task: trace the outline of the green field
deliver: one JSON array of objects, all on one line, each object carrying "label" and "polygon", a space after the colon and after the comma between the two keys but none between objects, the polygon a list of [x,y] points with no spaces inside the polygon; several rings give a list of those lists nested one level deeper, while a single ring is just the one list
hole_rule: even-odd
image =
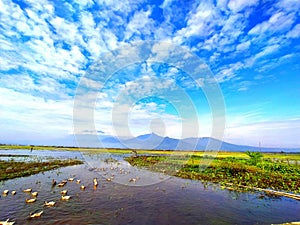
[{"label": "green field", "polygon": [[[296,193],[300,193],[300,154],[264,153],[255,153],[251,157],[245,153],[225,152],[220,153],[215,156],[201,152],[193,154],[181,154],[160,156],[153,154],[151,156],[143,155],[136,157],[129,157],[125,159],[132,165],[145,168],[153,171],[160,172],[178,177],[205,181],[219,183],[224,187],[229,187],[236,190],[241,189],[249,189],[260,188],[291,192]],[[255,155],[261,155],[256,158]]]}]

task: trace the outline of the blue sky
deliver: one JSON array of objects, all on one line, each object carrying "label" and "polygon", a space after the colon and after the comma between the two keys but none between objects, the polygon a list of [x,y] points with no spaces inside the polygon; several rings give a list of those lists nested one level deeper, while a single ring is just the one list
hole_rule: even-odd
[{"label": "blue sky", "polygon": [[[226,127],[217,134],[232,143],[253,145],[257,146],[260,141],[263,146],[278,147],[300,147],[300,91],[300,0],[237,0],[173,1],[85,0],[63,1],[30,0],[26,1],[12,0],[1,0],[0,7],[0,143],[63,144],[73,133],[91,133],[95,132],[108,135],[133,136],[153,132],[166,136],[181,138],[192,136],[213,136],[213,120],[224,122]],[[225,113],[217,118],[211,112],[212,106],[204,90],[206,81],[203,77],[197,81],[179,67],[166,63],[167,56],[162,57],[160,61],[144,59],[121,68],[104,81],[92,67],[108,59],[108,54],[124,47],[130,49],[137,43],[151,41],[177,46],[198,57],[209,69],[215,83],[222,93]],[[91,131],[85,128],[74,130],[73,110],[78,88],[82,82],[86,84],[85,91],[97,97],[91,102],[86,98],[86,106],[94,110],[93,122],[96,129]],[[125,52],[124,57],[136,57],[132,51]]]}]

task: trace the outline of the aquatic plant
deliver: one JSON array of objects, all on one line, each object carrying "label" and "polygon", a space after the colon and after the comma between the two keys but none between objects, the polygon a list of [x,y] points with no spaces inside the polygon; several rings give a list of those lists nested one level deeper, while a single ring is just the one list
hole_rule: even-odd
[{"label": "aquatic plant", "polygon": [[164,171],[165,174],[177,176],[183,178],[199,180],[205,181],[216,182],[224,185],[229,183],[234,185],[237,187],[240,185],[261,188],[269,188],[279,190],[291,191],[296,193],[300,193],[300,166],[296,164],[288,164],[284,162],[274,162],[267,159],[263,159],[262,154],[251,154],[251,159],[230,157],[226,158],[216,158],[208,165],[205,157],[198,156],[194,156],[186,162],[182,157],[174,157],[170,161],[167,156],[154,156],[156,155],[147,156],[129,157],[124,159],[134,166],[143,167],[155,171],[160,172]]},{"label": "aquatic plant", "polygon": [[259,152],[253,152],[248,151],[244,152],[250,157],[250,162],[252,165],[256,165],[259,161],[260,163],[263,157],[263,154]]}]

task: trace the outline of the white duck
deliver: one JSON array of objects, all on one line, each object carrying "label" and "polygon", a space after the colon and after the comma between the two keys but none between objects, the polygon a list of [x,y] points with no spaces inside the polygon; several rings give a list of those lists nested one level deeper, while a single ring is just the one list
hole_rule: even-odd
[{"label": "white duck", "polygon": [[66,195],[68,191],[69,190],[62,190],[61,193],[62,195]]},{"label": "white duck", "polygon": [[53,206],[57,203],[53,201],[46,202],[46,200],[44,205],[47,206]]},{"label": "white duck", "polygon": [[98,183],[97,178],[94,178],[93,182],[95,187],[99,186],[98,185]]},{"label": "white duck", "polygon": [[68,200],[72,197],[70,196],[61,196],[61,199],[64,200]]},{"label": "white duck", "polygon": [[38,212],[34,213],[30,213],[29,217],[30,215],[30,218],[34,218],[39,217],[43,214],[43,211],[39,211],[41,212],[36,213]]},{"label": "white duck", "polygon": [[23,190],[23,192],[27,192],[28,193],[32,191],[32,189],[30,188]]},{"label": "white duck", "polygon": [[33,192],[30,194],[34,197],[37,197],[38,196],[38,192]]},{"label": "white duck", "polygon": [[16,222],[15,221],[11,221],[10,223],[8,218],[6,221],[0,221],[0,224],[3,225],[12,225]]},{"label": "white duck", "polygon": [[26,203],[32,203],[36,202],[37,199],[35,198],[31,199],[26,199],[26,201],[25,199]]}]

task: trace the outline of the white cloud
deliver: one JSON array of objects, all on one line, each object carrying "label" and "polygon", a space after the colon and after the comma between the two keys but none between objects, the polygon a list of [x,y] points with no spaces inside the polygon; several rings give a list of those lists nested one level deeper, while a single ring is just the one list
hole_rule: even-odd
[{"label": "white cloud", "polygon": [[160,79],[155,77],[143,76],[143,77],[134,81],[129,81],[125,83],[125,89],[120,92],[119,95],[121,94],[122,95],[130,97],[128,98],[133,98],[137,100],[142,97],[146,96],[150,96],[152,95],[157,96],[161,95],[163,96],[165,95],[167,91],[172,91],[176,87],[175,82],[173,79]]},{"label": "white cloud", "polygon": [[131,105],[114,103],[113,108],[109,109],[97,109],[96,114],[96,129],[104,130],[107,134],[123,136],[127,137],[140,135],[153,132],[162,136],[166,136],[174,138],[181,138],[203,136],[210,136],[211,128],[211,120],[210,115],[203,115],[199,117],[189,118],[185,118],[179,115],[169,113],[165,111],[165,104],[158,104],[154,102],[147,103],[142,103]]},{"label": "white cloud", "polygon": [[299,38],[300,36],[300,24],[298,24],[294,26],[292,30],[289,31],[286,35],[287,38]]},{"label": "white cloud", "polygon": [[300,2],[297,0],[280,0],[278,1],[277,2],[276,7],[279,8],[284,9],[286,11],[290,12],[294,12],[298,13],[299,16],[300,4]]},{"label": "white cloud", "polygon": [[111,10],[115,12],[121,12],[127,15],[131,12],[137,10],[138,6],[144,0],[137,0],[133,2],[134,1],[128,0],[117,0],[119,1],[111,0],[96,0],[96,1],[99,5],[103,5],[107,6],[109,10]]},{"label": "white cloud", "polygon": [[4,39],[6,38],[4,36],[0,34],[0,45],[2,50],[12,50],[14,49],[14,45],[10,42]]},{"label": "white cloud", "polygon": [[247,7],[251,7],[257,5],[259,1],[260,0],[229,0],[228,7],[228,8],[234,12],[239,12],[243,10]]},{"label": "white cloud", "polygon": [[174,38],[175,43],[177,43],[181,44],[187,38],[194,37],[192,36],[201,37],[208,37],[212,34],[214,30],[213,29],[217,26],[221,26],[224,22],[221,15],[214,5],[208,1],[204,1],[206,2],[201,2],[198,6],[196,10],[193,11],[189,14],[187,22],[187,26],[183,28],[177,32],[175,37]]},{"label": "white cloud", "polygon": [[262,51],[256,54],[254,58],[256,60],[260,58],[264,57],[268,55],[276,53],[276,52],[280,47],[280,46],[276,44],[277,45],[273,45],[265,47]]},{"label": "white cloud", "polygon": [[232,79],[237,76],[237,71],[243,68],[244,66],[245,65],[240,62],[235,62],[237,63],[229,64],[229,65],[222,68],[220,70],[216,75],[215,78],[218,82],[222,83],[223,82],[228,81]]},{"label": "white cloud", "polygon": [[30,90],[29,91],[33,90],[37,87],[34,83],[32,77],[31,77],[28,75],[8,75],[4,76],[1,76],[0,81],[2,87],[6,87],[12,89],[18,90],[21,91],[21,90],[26,91]]},{"label": "white cloud", "polygon": [[[267,45],[264,47],[263,47],[261,51],[256,53],[255,55],[251,56],[248,58],[244,59],[244,68],[251,68],[255,63],[255,70],[258,71],[262,72],[264,67],[269,69],[275,66],[278,66],[280,61],[273,57],[272,59],[271,55],[273,54],[277,54],[279,50],[282,47],[279,42],[279,44]],[[267,56],[271,57],[267,60],[265,59]]]},{"label": "white cloud", "polygon": [[133,132],[133,136],[137,136],[142,134],[154,132],[155,133],[162,136],[169,136],[173,137],[176,136],[180,136],[182,131],[181,126],[181,121],[179,117],[166,113],[159,113],[155,112],[149,105],[146,109],[141,109],[133,108],[130,114],[129,121],[129,126]]},{"label": "white cloud", "polygon": [[[72,127],[72,115],[73,103],[71,99],[63,100],[65,101],[46,100],[40,97],[35,97],[29,94],[26,94],[4,88],[0,88],[1,108],[1,130],[9,130],[13,131],[17,134],[24,132],[36,134],[36,139],[38,139],[39,135],[51,134],[52,137],[70,132]],[[23,137],[14,136],[17,141],[19,139]]]},{"label": "white cloud", "polygon": [[127,40],[131,38],[135,34],[139,36],[143,35],[147,36],[149,35],[154,31],[153,26],[153,22],[151,18],[149,18],[149,16],[151,13],[151,9],[146,10],[148,11],[143,11],[143,10],[135,12],[133,17],[131,19],[127,25],[125,33],[125,40]]},{"label": "white cloud", "polygon": [[[7,42],[12,43],[14,47],[13,49],[5,48],[10,52],[5,52],[3,56],[0,56],[7,66],[1,68],[7,69],[22,67],[30,70],[42,76],[57,77],[59,78],[73,80],[75,74],[77,75],[82,73],[81,69],[84,65],[86,61],[78,46],[73,43],[76,41],[82,43],[80,36],[77,31],[77,26],[54,15],[54,7],[47,2],[30,2],[31,8],[27,8],[23,11],[18,5],[6,0],[5,4],[6,6],[1,9],[4,11],[1,17],[1,23],[5,24],[3,32],[7,37],[2,37],[8,46]],[[54,42],[64,40],[71,44],[71,50],[66,50],[61,47],[63,46],[54,46]],[[10,38],[11,34],[19,38],[22,34],[31,37],[24,44],[21,38],[17,41]],[[54,36],[46,20],[52,22],[58,34]],[[11,32],[15,27],[16,31]]]},{"label": "white cloud", "polygon": [[300,141],[297,136],[300,132],[300,119],[296,118],[284,121],[279,121],[263,122],[253,123],[232,127],[228,126],[225,131],[225,136],[224,140],[232,143],[244,145],[259,146],[259,141],[262,147],[271,147],[294,148],[300,148]]},{"label": "white cloud", "polygon": [[262,37],[264,37],[266,34],[271,33],[279,32],[281,33],[286,31],[290,29],[295,20],[295,15],[292,13],[287,14],[284,12],[278,11],[280,12],[278,12],[270,17],[268,21],[265,21],[259,24],[258,24],[250,30],[248,34],[253,35],[258,35]]},{"label": "white cloud", "polygon": [[240,51],[244,51],[248,49],[250,47],[251,43],[249,40],[248,41],[241,43],[236,46],[236,50],[240,52]]},{"label": "white cloud", "polygon": [[63,18],[56,16],[50,20],[51,25],[55,28],[56,33],[55,38],[58,39],[63,40],[67,43],[71,45],[72,45],[75,43],[79,43],[82,45],[84,44],[81,36],[78,31],[78,25],[74,23],[72,23]]},{"label": "white cloud", "polygon": [[79,4],[81,8],[92,7],[90,6],[94,5],[94,1],[92,0],[74,0],[74,2],[78,4],[78,6]]},{"label": "white cloud", "polygon": [[227,11],[227,4],[228,0],[217,0],[217,7],[223,11]]},{"label": "white cloud", "polygon": [[[223,18],[215,26],[220,27],[220,31],[213,29],[212,35],[203,42],[203,45],[201,41],[198,45],[198,50],[204,49],[209,51],[213,51],[213,55],[209,58],[210,62],[222,61],[224,59],[219,57],[223,53],[235,59],[235,54],[228,54],[229,52],[233,53],[236,49],[236,43],[241,37],[244,39],[243,35],[243,31],[247,24],[247,16],[240,13],[234,14],[222,15],[220,12],[216,11],[218,18]],[[245,48],[247,44],[239,46],[240,49]],[[248,44],[247,40],[244,41]]]},{"label": "white cloud", "polygon": [[84,31],[85,35],[90,36],[91,36],[91,33],[88,32],[92,30],[91,29],[95,28],[96,24],[93,17],[92,13],[84,11],[80,14],[81,20],[81,25]]},{"label": "white cloud", "polygon": [[161,5],[162,8],[165,8],[172,4],[173,0],[164,0],[162,4]]}]

